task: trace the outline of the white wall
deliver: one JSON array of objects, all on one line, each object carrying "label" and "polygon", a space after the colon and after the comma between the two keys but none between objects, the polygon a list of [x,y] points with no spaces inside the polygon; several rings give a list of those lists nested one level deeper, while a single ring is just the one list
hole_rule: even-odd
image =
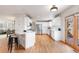
[{"label": "white wall", "polygon": [[19,16],[21,17],[16,17],[15,22],[15,32],[18,34],[23,34],[24,32],[23,33],[24,27],[24,20],[23,16]]},{"label": "white wall", "polygon": [[62,29],[62,39],[64,42],[65,38],[65,17],[77,12],[79,12],[79,6],[77,5],[75,5],[71,7],[62,12],[60,16],[61,16],[61,22],[62,20],[61,24],[62,26],[61,25]]}]

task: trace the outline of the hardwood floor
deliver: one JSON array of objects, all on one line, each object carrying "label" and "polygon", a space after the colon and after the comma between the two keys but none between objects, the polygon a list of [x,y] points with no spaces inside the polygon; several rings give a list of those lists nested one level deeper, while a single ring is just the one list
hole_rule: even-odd
[{"label": "hardwood floor", "polygon": [[[11,52],[16,53],[74,53],[74,49],[73,49],[70,47],[60,42],[54,41],[47,35],[36,35],[36,42],[34,46],[25,50],[21,45],[19,48],[12,49],[14,50]],[[2,39],[1,41],[0,39],[0,52],[3,53],[8,53],[7,46],[7,40],[6,39]]]},{"label": "hardwood floor", "polygon": [[0,39],[0,53],[8,53],[8,51],[7,40],[5,37],[4,39]]}]

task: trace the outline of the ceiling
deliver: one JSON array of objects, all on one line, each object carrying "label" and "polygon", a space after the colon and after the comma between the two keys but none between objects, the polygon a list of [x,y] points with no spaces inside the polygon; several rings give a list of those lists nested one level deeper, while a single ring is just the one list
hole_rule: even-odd
[{"label": "ceiling", "polygon": [[50,5],[0,5],[0,15],[8,15],[12,16],[23,15],[30,15],[32,18],[37,19],[42,19],[47,20],[52,18],[53,16],[54,15],[55,15],[61,12],[71,6],[69,5],[55,5],[58,7],[58,11],[56,12],[52,12],[51,14],[50,9],[52,6]]}]

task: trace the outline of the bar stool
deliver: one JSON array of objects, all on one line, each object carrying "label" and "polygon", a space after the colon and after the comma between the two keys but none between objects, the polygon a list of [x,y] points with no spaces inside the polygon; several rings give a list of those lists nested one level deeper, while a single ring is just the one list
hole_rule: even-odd
[{"label": "bar stool", "polygon": [[11,54],[12,51],[13,43],[13,39],[10,34],[8,41],[8,52],[9,50]]},{"label": "bar stool", "polygon": [[18,37],[15,37],[15,43],[18,49]]},{"label": "bar stool", "polygon": [[10,34],[8,42],[8,51],[9,49],[11,54],[12,50],[14,50],[17,45],[17,49],[18,47],[18,38],[15,36],[11,36]]}]

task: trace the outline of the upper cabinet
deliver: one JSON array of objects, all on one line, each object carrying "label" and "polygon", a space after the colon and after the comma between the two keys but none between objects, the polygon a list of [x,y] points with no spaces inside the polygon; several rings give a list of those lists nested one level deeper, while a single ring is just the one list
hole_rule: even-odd
[{"label": "upper cabinet", "polygon": [[18,16],[20,17],[16,17],[15,24],[15,32],[21,34],[23,34],[27,31],[31,29],[32,29],[32,21],[29,17],[25,16]]},{"label": "upper cabinet", "polygon": [[24,19],[24,23],[25,25],[24,26],[26,31],[31,30],[32,30],[32,19],[28,18],[30,17],[25,16]]}]

